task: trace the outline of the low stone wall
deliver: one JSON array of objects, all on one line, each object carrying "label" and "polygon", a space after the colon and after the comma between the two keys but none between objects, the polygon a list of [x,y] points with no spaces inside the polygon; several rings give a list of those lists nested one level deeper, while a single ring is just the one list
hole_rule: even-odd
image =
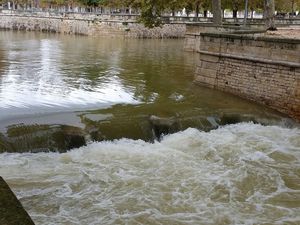
[{"label": "low stone wall", "polygon": [[300,122],[300,39],[286,39],[252,35],[223,34],[209,33],[202,33],[200,37],[200,45],[199,49],[200,59],[198,63],[195,78],[195,82],[209,87],[218,89],[235,94],[254,101],[262,103],[281,112],[289,115]]},{"label": "low stone wall", "polygon": [[200,45],[201,33],[209,33],[213,32],[224,33],[222,32],[231,33],[246,33],[246,32],[250,33],[250,34],[254,32],[255,33],[265,32],[264,24],[255,24],[251,25],[249,24],[246,28],[242,26],[229,25],[215,26],[211,23],[196,23],[192,24],[186,24],[186,32],[185,36],[184,49],[185,51],[189,51],[196,52],[200,50]]},{"label": "low stone wall", "polygon": [[[203,17],[202,22],[186,23],[186,31],[184,49],[186,51],[191,51],[195,52],[199,51],[200,41],[200,33],[216,32],[220,32],[239,33],[247,31],[251,32],[254,30],[255,34],[259,31],[265,32],[265,24],[263,19],[248,19],[246,28],[243,23],[243,19],[239,18],[233,19],[235,18],[227,18],[223,19],[223,26],[214,26],[212,23],[211,18],[206,18],[206,22]],[[276,27],[299,27],[300,23],[300,18],[281,19],[277,18],[276,21]]]},{"label": "low stone wall", "polygon": [[69,34],[74,34],[98,36],[110,36],[134,38],[183,38],[185,34],[186,28],[185,24],[180,23],[174,24],[166,24],[160,27],[149,29],[134,21],[125,20],[110,20],[106,18],[90,19],[82,19],[66,17],[58,17],[22,16],[0,14],[0,29],[34,31],[51,32]]}]

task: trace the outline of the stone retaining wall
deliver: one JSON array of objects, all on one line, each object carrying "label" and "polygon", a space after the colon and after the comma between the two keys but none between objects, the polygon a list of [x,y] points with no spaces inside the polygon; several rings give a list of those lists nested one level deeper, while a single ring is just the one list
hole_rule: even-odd
[{"label": "stone retaining wall", "polygon": [[199,49],[200,59],[198,63],[195,78],[195,82],[209,87],[218,89],[235,94],[254,101],[262,103],[281,112],[289,115],[300,122],[300,40],[292,39],[284,39],[251,35],[253,36],[226,34],[202,33],[200,37],[200,45]]},{"label": "stone retaining wall", "polygon": [[166,24],[161,27],[150,29],[144,27],[143,25],[133,21],[124,20],[124,21],[119,20],[97,19],[80,19],[65,17],[36,17],[9,15],[0,14],[0,29],[35,31],[51,32],[69,34],[74,34],[98,36],[110,36],[134,38],[183,38],[185,34],[186,28],[185,24],[180,23],[174,24]]}]

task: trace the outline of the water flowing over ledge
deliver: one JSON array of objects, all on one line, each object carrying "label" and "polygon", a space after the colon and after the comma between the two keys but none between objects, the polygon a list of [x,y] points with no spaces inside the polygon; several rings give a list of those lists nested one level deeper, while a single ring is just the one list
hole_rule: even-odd
[{"label": "water flowing over ledge", "polygon": [[273,124],[292,127],[294,123],[280,114],[261,106],[227,94],[206,88],[199,87],[192,83],[193,78],[196,54],[182,52],[183,40],[152,40],[97,38],[77,36],[35,33],[31,32],[25,33],[5,31],[0,33],[0,152],[31,152],[54,151],[64,152],[73,148],[82,146],[92,141],[112,140],[121,138],[140,139],[147,141],[153,141],[160,138],[164,134],[174,133],[192,127],[207,131],[228,124],[250,121],[267,125]]},{"label": "water flowing over ledge", "polygon": [[[300,130],[293,121],[267,108],[231,95],[197,86],[192,83],[194,68],[194,54],[182,53],[182,42],[178,40],[147,40],[99,39],[77,36],[13,32],[0,32],[0,133],[0,151],[5,153],[0,154],[0,173],[8,182],[36,224],[242,224],[274,224],[299,223],[299,170]],[[238,123],[242,121],[252,121],[268,125],[272,124],[286,126],[264,126],[252,123]],[[154,143],[137,140],[141,137],[148,138]],[[157,136],[160,141],[149,138]],[[222,126],[233,123],[237,125]]]},{"label": "water flowing over ledge", "polygon": [[275,126],[263,126],[250,123],[244,123],[222,127],[207,133],[192,129],[166,136],[161,142],[149,143],[127,139],[110,142],[99,142],[61,154],[57,153],[19,154],[0,154],[0,172],[14,190],[37,225],[62,223],[79,224],[114,224],[118,223],[141,224],[221,224],[274,224],[299,223],[300,181],[299,169],[300,157],[300,130],[282,128]]}]

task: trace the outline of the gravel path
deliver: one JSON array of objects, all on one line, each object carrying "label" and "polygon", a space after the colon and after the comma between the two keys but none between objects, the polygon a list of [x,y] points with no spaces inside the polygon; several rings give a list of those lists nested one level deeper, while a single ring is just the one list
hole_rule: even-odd
[{"label": "gravel path", "polygon": [[267,35],[270,36],[275,36],[285,38],[300,39],[300,25],[299,27],[297,26],[298,27],[288,28],[278,28],[278,30],[276,31],[267,31]]}]

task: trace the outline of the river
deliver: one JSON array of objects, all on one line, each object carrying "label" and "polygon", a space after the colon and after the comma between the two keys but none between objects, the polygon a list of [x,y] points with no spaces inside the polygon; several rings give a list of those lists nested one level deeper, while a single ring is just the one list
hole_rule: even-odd
[{"label": "river", "polygon": [[129,40],[35,33],[9,32],[0,32],[0,153],[0,174],[9,184],[33,219],[36,224],[233,224],[300,224],[300,129],[296,123],[285,116],[265,107],[228,94],[198,86],[192,83],[197,55],[192,53],[183,53],[183,40]]}]

